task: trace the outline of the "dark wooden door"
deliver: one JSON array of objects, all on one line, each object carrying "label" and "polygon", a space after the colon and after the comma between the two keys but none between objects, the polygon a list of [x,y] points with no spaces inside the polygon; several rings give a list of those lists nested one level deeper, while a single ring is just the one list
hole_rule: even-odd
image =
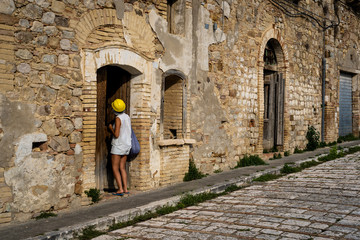
[{"label": "dark wooden door", "polygon": [[284,128],[283,124],[284,108],[284,82],[281,73],[269,71],[264,71],[264,114],[263,137],[263,148],[269,150],[275,147],[283,145],[283,136]]},{"label": "dark wooden door", "polygon": [[126,108],[125,112],[129,114],[130,106],[130,81],[131,75],[121,68],[113,66],[107,66],[100,68],[97,72],[97,114],[96,137],[96,168],[97,184],[99,189],[114,189],[115,187],[111,164],[111,156],[110,152],[111,148],[111,142],[112,136],[108,129],[108,125],[114,123],[115,116],[112,111],[111,103],[118,98],[122,99],[126,104]]}]

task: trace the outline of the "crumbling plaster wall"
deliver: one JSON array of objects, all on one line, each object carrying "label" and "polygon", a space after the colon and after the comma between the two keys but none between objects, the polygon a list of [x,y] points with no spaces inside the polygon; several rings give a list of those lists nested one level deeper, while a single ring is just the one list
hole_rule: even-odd
[{"label": "crumbling plaster wall", "polygon": [[[189,138],[190,129],[200,129],[204,126],[208,139],[211,139],[211,144],[216,147],[215,151],[207,147],[195,153],[199,156],[203,154],[199,152],[222,152],[226,151],[226,143],[218,144],[216,138],[210,138],[209,135],[224,137],[221,131],[216,131],[211,125],[207,125],[203,125],[204,121],[210,122],[217,118],[221,110],[217,99],[212,91],[212,87],[204,89],[207,84],[206,75],[208,68],[208,46],[216,42],[220,42],[225,40],[225,35],[221,29],[213,32],[209,11],[194,0],[192,8],[186,9],[185,16],[185,31],[183,35],[176,35],[168,33],[167,26],[167,22],[153,11],[149,12],[149,20],[152,27],[156,33],[165,50],[165,54],[159,61],[158,69],[164,72],[171,70],[177,70],[183,73],[187,78],[187,89],[191,89],[187,93],[191,98],[188,105],[187,111],[188,120],[189,124],[185,138]],[[194,98],[192,89],[198,87],[199,77],[202,72],[200,79],[205,79],[204,87],[201,92],[204,96],[198,96]],[[152,159],[159,159],[161,149],[157,148],[153,148],[152,153]],[[179,168],[183,173],[184,165],[188,166],[188,160],[184,158]],[[162,179],[179,179],[179,176],[172,177],[162,176]],[[169,164],[164,160],[173,161],[167,157],[163,157],[164,161],[162,165]],[[160,165],[153,163],[153,173],[156,173],[156,168]],[[204,106],[209,106],[209,109],[203,109],[196,106],[200,104]],[[152,89],[158,91],[162,85],[158,85]],[[183,146],[183,151],[188,152],[188,146]],[[163,184],[175,182],[173,180],[167,181]],[[202,40],[195,42],[195,37]],[[161,73],[157,70],[157,78]],[[160,100],[156,96],[153,101]],[[154,122],[152,129],[156,130]],[[170,150],[164,148],[165,153]],[[194,11],[194,7],[199,9]],[[208,28],[204,28],[207,23]],[[173,151],[178,151],[177,147]],[[165,173],[168,170],[164,168]],[[157,108],[159,112],[161,108]],[[187,154],[183,153],[179,155]]]},{"label": "crumbling plaster wall", "polygon": [[36,105],[19,102],[13,102],[6,98],[6,96],[0,93],[0,111],[2,134],[0,141],[1,142],[0,149],[1,153],[0,160],[0,167],[4,168],[8,168],[14,166],[14,161],[13,157],[15,150],[14,142],[15,142],[22,136],[26,134],[34,132],[36,130],[36,126],[40,122],[34,118],[34,114],[36,109]]},{"label": "crumbling plaster wall", "polygon": [[211,54],[209,54],[209,47],[213,44],[220,44],[225,41],[227,35],[221,27],[214,29],[214,22],[210,15],[209,9],[199,1],[194,1],[192,6],[194,27],[193,30],[193,64],[194,70],[189,81],[190,92],[191,96],[190,103],[191,108],[190,113],[191,133],[191,137],[197,141],[192,151],[192,157],[201,171],[209,173],[213,172],[214,167],[220,169],[218,163],[222,163],[226,164],[226,155],[233,152],[229,143],[229,138],[225,130],[228,120],[226,108],[223,107],[219,98],[215,83],[208,75],[209,67],[209,61]]}]

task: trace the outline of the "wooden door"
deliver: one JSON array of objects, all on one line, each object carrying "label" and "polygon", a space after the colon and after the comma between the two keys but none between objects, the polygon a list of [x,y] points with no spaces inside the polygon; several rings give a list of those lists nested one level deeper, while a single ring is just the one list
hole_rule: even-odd
[{"label": "wooden door", "polygon": [[97,114],[96,137],[96,167],[97,187],[102,190],[113,189],[115,188],[114,178],[112,173],[111,162],[111,155],[110,153],[112,136],[108,129],[108,125],[114,123],[115,116],[112,111],[111,103],[118,98],[122,99],[126,104],[126,108],[125,112],[129,114],[130,104],[130,81],[131,75],[127,72],[118,67],[112,66],[106,66],[101,68],[97,72]]},{"label": "wooden door", "polygon": [[284,82],[281,73],[274,72],[270,71],[264,71],[264,113],[263,136],[263,148],[269,150],[275,147],[283,145],[283,136],[284,128],[283,124],[284,122],[283,118],[284,114]]},{"label": "wooden door", "polygon": [[274,79],[274,75],[267,72],[264,72],[264,114],[263,135],[263,148],[268,150],[272,148],[274,145],[274,128],[275,116],[274,118],[275,110],[274,98],[275,96]]}]

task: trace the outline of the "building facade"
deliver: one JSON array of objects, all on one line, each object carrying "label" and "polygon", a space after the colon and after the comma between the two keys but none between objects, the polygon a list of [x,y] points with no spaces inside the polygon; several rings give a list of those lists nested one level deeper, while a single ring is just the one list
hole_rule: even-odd
[{"label": "building facade", "polygon": [[146,1],[100,0],[33,0],[5,0],[0,3],[0,150],[0,224],[27,220],[42,211],[69,209],[90,203],[83,191],[93,188],[107,191],[115,187],[109,163],[109,141],[111,137],[106,126],[113,120],[110,104],[115,98],[122,98],[126,103],[133,127],[141,146],[141,152],[128,166],[130,188],[143,191],[181,182],[191,159],[201,171],[210,174],[217,170],[229,170],[245,154],[263,154],[264,150],[277,149],[282,152],[305,148],[307,127],[312,125],[320,132],[323,141],[331,142],[347,134],[359,135],[360,26],[359,5],[356,1],[310,0],[290,1],[282,0],[224,1],[158,0]]}]

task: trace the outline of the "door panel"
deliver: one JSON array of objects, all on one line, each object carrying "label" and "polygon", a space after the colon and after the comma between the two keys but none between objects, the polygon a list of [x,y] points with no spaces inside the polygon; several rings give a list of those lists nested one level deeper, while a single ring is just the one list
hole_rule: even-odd
[{"label": "door panel", "polygon": [[263,137],[263,148],[269,150],[275,146],[279,146],[283,145],[284,125],[284,81],[281,73],[270,71],[264,71],[264,114]]},{"label": "door panel", "polygon": [[106,66],[99,69],[97,73],[97,92],[98,96],[97,101],[97,115],[96,160],[96,175],[99,189],[112,189],[116,188],[111,165],[111,153],[110,155],[112,135],[108,129],[108,125],[114,123],[115,116],[112,110],[111,103],[118,98],[123,99],[126,104],[126,111],[129,115],[130,103],[130,81],[131,75],[127,72],[118,67],[112,66]]},{"label": "door panel", "polygon": [[282,77],[282,73],[277,73],[276,76],[276,82],[277,80],[276,87],[276,95],[277,99],[276,108],[276,121],[275,119],[276,125],[276,134],[275,132],[276,140],[276,145],[283,145],[284,125],[284,90],[285,86],[284,81]]},{"label": "door panel", "polygon": [[264,149],[269,149],[273,147],[274,145],[274,116],[275,110],[274,108],[275,104],[274,100],[275,94],[274,89],[275,91],[274,84],[274,74],[264,73],[265,78],[264,81],[264,118],[263,141]]}]

